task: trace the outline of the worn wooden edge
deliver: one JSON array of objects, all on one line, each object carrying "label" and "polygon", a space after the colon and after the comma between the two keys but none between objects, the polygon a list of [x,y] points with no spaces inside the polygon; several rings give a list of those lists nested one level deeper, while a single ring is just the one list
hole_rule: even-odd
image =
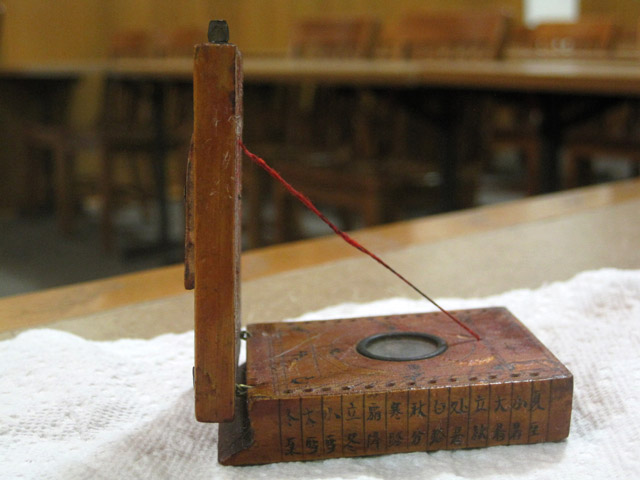
[{"label": "worn wooden edge", "polygon": [[242,83],[240,53],[234,45],[206,43],[196,47],[194,66],[194,125],[192,166],[193,189],[191,210],[193,217],[193,236],[195,287],[194,291],[195,319],[195,357],[194,378],[196,419],[206,422],[224,422],[233,419],[235,408],[235,390],[239,348],[240,308],[240,229],[241,219],[240,194],[242,157],[239,142],[242,130]]},{"label": "worn wooden edge", "polygon": [[193,167],[193,157],[194,145],[192,136],[187,160],[186,173],[184,202],[185,220],[185,236],[184,240],[185,244],[184,275],[184,289],[191,290],[195,288],[195,259],[194,236],[194,223],[195,221],[193,209],[194,180]]},{"label": "worn wooden edge", "polygon": [[[529,198],[512,202],[439,215],[372,228],[356,232],[356,237],[375,252],[382,253],[420,244],[433,243],[457,237],[528,223],[538,222],[589,211],[640,199],[640,179],[629,180]],[[183,275],[184,265],[163,267],[24,294],[0,298],[0,332],[8,332],[45,325],[57,321],[85,316],[130,305],[184,294]],[[358,251],[340,243],[340,239],[332,237],[321,238],[251,250],[242,254],[241,278],[243,282],[362,255]]]}]

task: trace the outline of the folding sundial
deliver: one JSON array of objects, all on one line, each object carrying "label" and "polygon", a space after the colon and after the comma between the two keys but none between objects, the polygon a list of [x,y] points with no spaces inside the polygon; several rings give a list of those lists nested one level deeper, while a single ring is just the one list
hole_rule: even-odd
[{"label": "folding sundial", "polygon": [[195,290],[195,408],[198,421],[219,423],[219,461],[228,466],[408,452],[521,444],[563,440],[569,433],[572,398],[572,374],[504,307],[452,312],[459,320],[479,335],[479,341],[439,312],[311,322],[252,324],[242,338],[247,342],[247,366],[237,367],[240,338],[239,290],[242,99],[242,64],[239,50],[227,41],[226,23],[212,22],[209,43],[196,46],[194,73],[194,137],[190,154],[187,203],[187,252],[185,284]]}]

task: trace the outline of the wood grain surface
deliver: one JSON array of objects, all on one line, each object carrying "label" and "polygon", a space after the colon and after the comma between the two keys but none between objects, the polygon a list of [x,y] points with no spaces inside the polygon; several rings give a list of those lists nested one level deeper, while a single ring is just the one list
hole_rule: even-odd
[{"label": "wood grain surface", "polygon": [[[236,465],[408,452],[558,441],[568,437],[572,400],[572,374],[504,307],[452,312],[463,322],[480,334],[481,340],[477,341],[441,313],[416,314],[324,321],[249,325],[246,383],[253,387],[248,391],[246,414],[239,416],[232,425],[220,425],[219,459],[223,464]],[[418,332],[437,335],[447,344],[446,350],[432,357],[407,361],[389,361],[368,358],[355,348],[361,340],[374,335]]]},{"label": "wood grain surface", "polygon": [[242,131],[242,70],[240,53],[234,45],[206,43],[196,47],[194,71],[194,124],[192,165],[193,173],[193,187],[189,195],[193,213],[193,242],[194,258],[192,267],[195,279],[195,358],[194,377],[196,418],[200,421],[219,422],[231,420],[234,414],[236,367],[238,363],[240,316],[240,238],[241,222],[240,193],[242,156],[239,145]]}]

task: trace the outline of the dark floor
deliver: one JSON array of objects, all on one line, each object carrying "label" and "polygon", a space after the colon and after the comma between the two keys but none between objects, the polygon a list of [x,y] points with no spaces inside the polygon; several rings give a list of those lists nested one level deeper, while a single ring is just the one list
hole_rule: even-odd
[{"label": "dark floor", "polygon": [[[182,224],[181,205],[177,202],[171,205],[170,211],[172,230],[169,234],[177,247],[167,254],[153,254],[131,258],[123,253],[126,249],[142,241],[152,240],[157,231],[157,221],[153,218],[144,218],[134,210],[120,214],[116,221],[119,234],[116,253],[106,255],[101,247],[96,213],[89,210],[80,219],[74,234],[68,237],[61,235],[51,214],[27,218],[0,217],[0,296],[17,294],[131,272],[181,261]],[[491,172],[484,175],[478,197],[478,204],[498,203],[522,197],[522,179],[515,161],[507,158],[496,162]],[[305,221],[307,229],[313,230],[314,235],[329,235],[329,229],[309,216]],[[603,172],[600,179],[607,180],[623,177],[628,173],[624,171]]]}]

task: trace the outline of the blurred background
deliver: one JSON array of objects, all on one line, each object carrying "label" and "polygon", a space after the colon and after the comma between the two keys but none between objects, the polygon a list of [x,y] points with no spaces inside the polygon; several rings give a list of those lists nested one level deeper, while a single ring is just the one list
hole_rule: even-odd
[{"label": "blurred background", "polygon": [[[233,41],[246,58],[244,143],[272,163],[322,207],[342,228],[355,229],[637,175],[639,159],[640,109],[634,95],[585,95],[565,91],[546,97],[531,89],[458,88],[441,82],[437,85],[408,84],[401,75],[409,62],[424,62],[422,69],[463,62],[554,62],[580,66],[589,63],[608,70],[614,61],[628,66],[637,63],[638,0],[491,0],[480,3],[469,0],[394,0],[239,0],[233,1],[99,0],[2,0],[0,4],[0,297],[179,262],[184,224],[182,209],[186,157],[191,129],[191,60],[194,43],[204,42],[209,19],[227,19]],[[249,165],[244,165],[244,249],[329,234],[326,228],[295,206],[276,185]],[[349,62],[366,72],[393,71],[384,80],[331,81],[331,71],[339,76]],[[544,178],[544,154],[552,139],[561,161],[554,179]],[[562,106],[572,120],[562,124],[562,135],[549,135],[547,118]],[[323,72],[323,81],[275,74],[298,65]]]}]

